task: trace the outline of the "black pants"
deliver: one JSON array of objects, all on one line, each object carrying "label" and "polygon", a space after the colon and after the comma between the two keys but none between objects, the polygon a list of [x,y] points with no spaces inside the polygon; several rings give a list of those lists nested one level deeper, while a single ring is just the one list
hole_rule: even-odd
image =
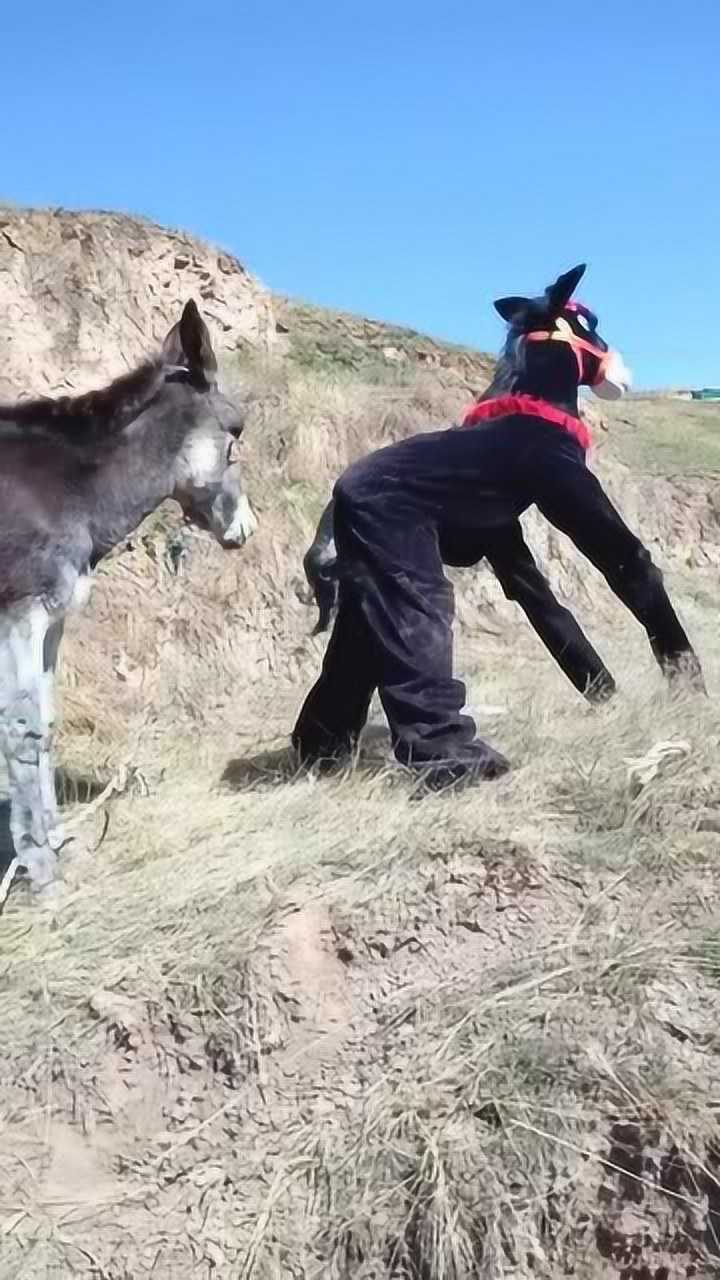
[{"label": "black pants", "polygon": [[[603,701],[615,691],[615,681],[570,612],[559,604],[525,543],[519,523],[470,538],[467,531],[444,525],[440,538],[443,563],[472,565],[486,557],[508,598],[518,603],[553,657],[578,691],[593,701]],[[372,697],[382,679],[382,657],[361,610],[354,604],[352,594],[342,593],[337,618],[324,658],[321,675],[305,701],[295,732],[296,738],[320,757],[352,751],[366,722]],[[383,698],[388,720],[394,714]]]},{"label": "black pants", "polygon": [[441,526],[439,540],[443,564],[468,567],[486,558],[507,598],[520,606],[534,630],[575,688],[592,702],[604,701],[614,693],[616,687],[612,676],[569,610],[561,605],[553,593],[548,582],[538,567],[525,541],[520,523],[516,522],[509,526],[484,531],[479,535],[450,523]]},{"label": "black pants", "polygon": [[631,533],[586,465],[579,445],[555,427],[520,417],[482,429],[428,433],[376,452],[349,469],[336,485],[334,527],[341,574],[339,611],[319,681],[305,702],[292,739],[307,754],[331,754],[351,744],[366,718],[373,689],[377,686],[390,726],[396,757],[405,762],[453,758],[474,738],[474,721],[462,714],[466,688],[453,677],[452,649],[453,591],[444,574],[439,544],[439,529],[451,518],[477,533],[510,526],[532,502],[605,574],[610,586],[644,626],[657,659],[665,668],[693,651],[665,592],[661,576],[641,542]]}]

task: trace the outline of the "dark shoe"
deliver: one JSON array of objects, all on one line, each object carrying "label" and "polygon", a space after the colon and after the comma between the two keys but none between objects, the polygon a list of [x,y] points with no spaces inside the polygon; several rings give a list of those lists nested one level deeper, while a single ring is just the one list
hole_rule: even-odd
[{"label": "dark shoe", "polygon": [[671,660],[665,660],[662,664],[664,673],[673,692],[696,693],[707,696],[707,690],[701,666],[695,652],[690,650]]},{"label": "dark shoe", "polygon": [[471,785],[481,781],[497,779],[511,769],[511,764],[504,756],[485,743],[476,741],[461,749],[455,757],[427,759],[421,761],[416,759],[408,766],[428,790],[440,791],[453,787]]},{"label": "dark shoe", "polygon": [[322,774],[328,774],[338,772],[348,765],[353,753],[354,744],[346,739],[342,740],[323,739],[312,743],[293,733],[291,742],[299,766],[305,768],[315,768]]},{"label": "dark shoe", "polygon": [[617,693],[617,687],[613,678],[608,672],[599,674],[596,678],[588,687],[585,693],[585,697],[588,702],[593,705],[601,705],[609,701]]}]

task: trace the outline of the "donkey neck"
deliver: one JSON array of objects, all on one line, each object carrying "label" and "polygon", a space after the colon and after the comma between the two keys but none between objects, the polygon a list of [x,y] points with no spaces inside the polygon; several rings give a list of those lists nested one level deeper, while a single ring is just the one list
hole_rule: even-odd
[{"label": "donkey neck", "polygon": [[156,414],[149,410],[141,414],[132,424],[109,441],[102,443],[90,469],[86,495],[89,505],[88,521],[93,550],[93,563],[96,563],[133,532],[143,520],[172,495],[174,487],[174,465],[183,439],[165,428],[167,424],[156,421]]}]

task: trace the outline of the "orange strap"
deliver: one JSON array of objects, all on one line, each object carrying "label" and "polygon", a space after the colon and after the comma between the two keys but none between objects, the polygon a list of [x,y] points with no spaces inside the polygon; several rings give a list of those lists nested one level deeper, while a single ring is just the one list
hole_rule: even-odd
[{"label": "orange strap", "polygon": [[557,341],[564,342],[571,346],[575,354],[578,367],[579,381],[581,382],[584,374],[582,358],[578,352],[585,351],[597,358],[599,362],[599,370],[596,382],[602,380],[604,368],[609,352],[601,352],[592,343],[579,337],[573,333],[572,335],[557,331],[534,331],[523,336],[529,341]]}]

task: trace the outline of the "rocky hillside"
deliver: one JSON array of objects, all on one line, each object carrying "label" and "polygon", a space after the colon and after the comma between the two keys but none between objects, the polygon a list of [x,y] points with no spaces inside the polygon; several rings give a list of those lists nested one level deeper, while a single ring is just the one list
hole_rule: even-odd
[{"label": "rocky hillside", "polygon": [[116,376],[139,361],[162,340],[187,298],[195,297],[212,328],[214,341],[219,352],[234,352],[246,345],[270,351],[275,339],[273,305],[268,291],[232,256],[180,232],[163,229],[146,220],[112,213],[0,209],[0,311],[4,319],[0,336],[0,395],[73,393]]},{"label": "rocky hillside", "polygon": [[410,329],[390,325],[353,314],[340,313],[276,295],[274,299],[280,349],[295,362],[313,367],[324,366],[328,369],[365,372],[374,361],[379,370],[391,368],[406,376],[411,371],[431,372],[439,382],[453,387],[464,386],[470,395],[482,389],[489,382],[494,362],[491,356],[456,344],[443,343]]},{"label": "rocky hillside", "polygon": [[161,341],[187,297],[195,297],[209,323],[217,351],[227,354],[250,350],[285,355],[297,362],[353,371],[375,359],[380,367],[432,370],[441,382],[473,388],[486,382],[492,364],[488,357],[461,347],[440,343],[413,331],[273,296],[234,256],[182,232],[165,229],[145,219],[109,212],[74,212],[62,209],[40,210],[0,207],[0,305],[4,319],[0,342],[0,395],[8,397],[34,393],[56,394],[83,390],[130,367]]}]

